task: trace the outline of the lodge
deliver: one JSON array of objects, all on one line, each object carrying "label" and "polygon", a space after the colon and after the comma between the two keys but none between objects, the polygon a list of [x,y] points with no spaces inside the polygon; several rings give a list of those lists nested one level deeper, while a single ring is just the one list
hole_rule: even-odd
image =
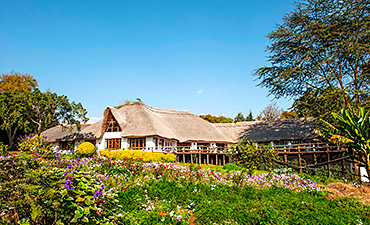
[{"label": "lodge", "polygon": [[94,124],[82,124],[79,132],[74,125],[71,129],[61,126],[56,126],[41,133],[54,145],[54,149],[62,151],[74,149],[80,144],[86,141],[93,143],[99,150],[118,150],[122,149],[141,150],[160,152],[182,152],[192,150],[215,152],[220,152],[224,150],[231,144],[236,143],[243,138],[258,143],[288,144],[303,143],[314,143],[318,136],[315,132],[316,120],[311,118],[290,119],[275,121],[258,121],[231,123],[212,124],[191,113],[183,111],[153,108],[137,101],[117,109],[113,107],[107,107],[104,111],[103,118]]}]

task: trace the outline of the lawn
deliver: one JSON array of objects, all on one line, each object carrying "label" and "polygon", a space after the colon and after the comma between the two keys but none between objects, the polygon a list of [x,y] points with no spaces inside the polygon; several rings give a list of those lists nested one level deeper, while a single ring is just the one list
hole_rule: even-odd
[{"label": "lawn", "polygon": [[327,192],[323,191],[315,181],[304,179],[295,174],[276,174],[259,172],[252,176],[233,170],[225,170],[220,167],[191,165],[180,165],[172,163],[148,163],[126,160],[111,160],[107,158],[66,158],[59,155],[52,155],[42,158],[34,154],[1,156],[0,161],[0,169],[1,223],[38,224],[178,224],[370,224],[370,207],[352,198],[326,198]]}]

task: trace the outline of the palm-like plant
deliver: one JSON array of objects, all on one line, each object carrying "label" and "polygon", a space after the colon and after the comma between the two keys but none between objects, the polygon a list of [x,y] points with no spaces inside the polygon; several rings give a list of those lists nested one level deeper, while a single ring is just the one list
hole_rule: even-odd
[{"label": "palm-like plant", "polygon": [[365,168],[367,172],[367,178],[370,178],[370,112],[365,110],[364,108],[359,108],[358,113],[348,110],[343,110],[339,113],[332,113],[333,118],[337,124],[331,124],[325,121],[323,121],[327,127],[322,130],[322,135],[327,138],[331,141],[335,143],[343,143],[346,147],[346,153],[360,166]]}]

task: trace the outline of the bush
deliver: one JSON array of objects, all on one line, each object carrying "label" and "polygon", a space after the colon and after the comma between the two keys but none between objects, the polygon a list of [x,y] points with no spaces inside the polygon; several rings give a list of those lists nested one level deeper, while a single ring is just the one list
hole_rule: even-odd
[{"label": "bush", "polygon": [[84,142],[78,146],[76,150],[76,153],[82,155],[86,155],[88,156],[94,154],[96,152],[96,148],[92,143],[88,142]]},{"label": "bush", "polygon": [[99,153],[103,156],[106,156],[112,159],[118,160],[129,159],[136,160],[140,160],[146,162],[175,162],[177,157],[173,154],[158,153],[152,152],[133,150],[111,150],[113,151],[107,150],[103,150]]},{"label": "bush", "polygon": [[0,143],[0,156],[3,155],[5,155],[8,151],[8,145],[6,145],[1,142]]},{"label": "bush", "polygon": [[51,144],[48,142],[46,138],[40,135],[27,135],[19,139],[20,140],[18,149],[21,151],[26,152],[30,152],[34,154],[41,155],[48,158],[49,157],[53,157]]},{"label": "bush", "polygon": [[223,168],[225,170],[242,170],[242,167],[236,165],[232,163],[228,163],[224,165]]}]

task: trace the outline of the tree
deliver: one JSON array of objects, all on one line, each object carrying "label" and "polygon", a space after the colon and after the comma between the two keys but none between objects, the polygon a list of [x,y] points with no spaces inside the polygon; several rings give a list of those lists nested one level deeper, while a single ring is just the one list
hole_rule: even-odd
[{"label": "tree", "polygon": [[230,146],[230,153],[229,153],[232,158],[233,162],[235,162],[239,165],[245,168],[247,173],[251,176],[258,167],[271,165],[276,157],[278,155],[272,147],[271,149],[271,145],[264,145],[258,146],[255,144],[248,141],[243,138],[237,144]]},{"label": "tree", "polygon": [[86,116],[87,112],[83,107],[81,103],[69,102],[68,98],[65,95],[59,96],[56,94],[49,91],[44,93],[36,89],[35,91],[27,95],[28,96],[27,107],[29,113],[27,113],[27,118],[36,126],[35,130],[38,135],[43,131],[49,128],[59,124],[76,124],[79,131],[81,123],[86,123],[88,120]]},{"label": "tree", "polygon": [[[346,104],[342,97],[346,93],[341,93],[342,91],[336,87],[332,89],[326,89],[322,91],[318,90],[310,90],[305,93],[300,97],[293,102],[292,108],[297,117],[314,117],[326,120],[332,120],[332,112],[339,113],[340,111]],[[349,99],[349,95],[345,98]]]},{"label": "tree", "polygon": [[370,180],[370,111],[366,111],[364,108],[360,108],[357,114],[350,110],[343,110],[339,113],[333,113],[332,115],[336,123],[334,124],[323,121],[326,127],[322,129],[321,134],[332,142],[344,144],[346,147],[346,154],[350,156],[358,165],[365,168]]},{"label": "tree", "polygon": [[245,119],[243,114],[240,112],[239,112],[236,117],[235,117],[233,122],[235,123],[238,122],[243,122],[247,120]]},{"label": "tree", "polygon": [[25,92],[29,92],[33,91],[37,87],[38,83],[33,77],[32,75],[28,74],[19,73],[15,72],[11,72],[10,74],[6,73],[1,74],[0,77],[0,93],[9,92],[21,93]]},{"label": "tree", "polygon": [[[370,2],[366,0],[308,0],[298,3],[295,11],[285,16],[283,24],[279,25],[267,36],[272,43],[267,49],[271,65],[256,69],[255,74],[261,81],[259,85],[268,88],[270,94],[277,98],[284,97],[297,98],[307,94],[315,97],[325,92],[339,94],[335,100],[344,102],[346,109],[360,106],[369,107],[370,101],[369,95],[370,91]],[[313,102],[319,105],[320,100]]]},{"label": "tree", "polygon": [[254,121],[254,120],[251,110],[246,118],[246,121]]},{"label": "tree", "polygon": [[209,114],[205,115],[199,115],[199,117],[211,123],[231,123],[234,121],[232,120],[234,119],[223,116],[213,116]]},{"label": "tree", "polygon": [[277,102],[274,102],[270,104],[263,109],[257,117],[257,120],[277,120],[282,118],[283,109],[278,107],[276,103]]},{"label": "tree", "polygon": [[15,137],[17,133],[22,130],[25,131],[30,131],[30,122],[27,118],[26,113],[27,115],[27,98],[24,93],[20,94],[10,92],[0,93],[0,123],[1,121],[0,129],[6,131],[9,147],[11,148]]},{"label": "tree", "polygon": [[38,133],[38,134],[47,129],[58,124],[67,125],[76,124],[78,129],[80,129],[80,123],[84,123],[88,120],[86,117],[87,112],[83,107],[81,103],[70,102],[66,96],[59,96],[56,94],[49,91],[45,92],[41,92],[37,87],[37,81],[30,75],[26,74],[26,75],[16,73],[11,75],[2,76],[2,87],[6,87],[0,92],[0,129],[5,131],[8,138],[8,144],[13,147],[15,137],[21,133]]}]

